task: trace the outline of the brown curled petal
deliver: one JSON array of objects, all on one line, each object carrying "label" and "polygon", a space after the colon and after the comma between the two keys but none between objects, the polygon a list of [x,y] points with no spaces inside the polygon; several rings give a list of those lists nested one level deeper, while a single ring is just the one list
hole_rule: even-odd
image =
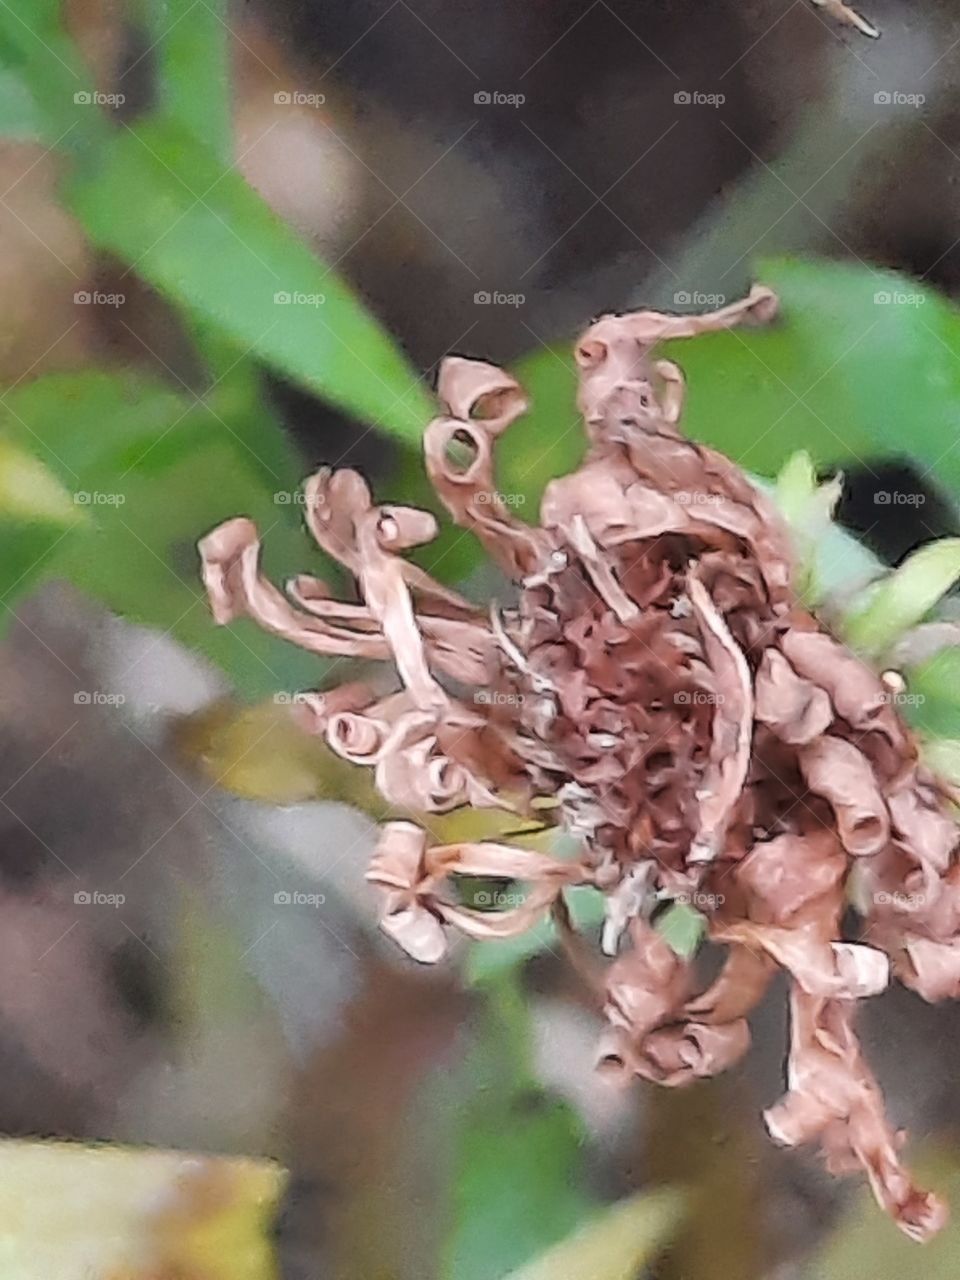
[{"label": "brown curled petal", "polygon": [[451,759],[439,750],[435,734],[436,726],[432,723],[422,726],[423,736],[391,748],[389,743],[384,744],[376,764],[375,782],[380,792],[389,802],[402,807],[427,812],[446,812],[467,803],[480,807],[502,807],[504,803],[495,796],[459,762]]},{"label": "brown curled petal", "polygon": [[696,1080],[720,1074],[742,1058],[750,1046],[750,1031],[745,1018],[721,1025],[710,1025],[691,1022],[654,1031],[644,1040],[635,1071],[645,1078],[670,1087],[686,1085]]},{"label": "brown curled petal", "polygon": [[[365,480],[355,470],[324,467],[307,479],[304,485],[306,520],[311,533],[321,549],[342,564],[357,578],[361,573],[361,561],[358,543],[358,523],[372,508],[371,494]],[[403,576],[417,597],[460,615],[470,615],[476,612],[461,595],[437,582],[415,564],[404,562]],[[326,614],[320,601],[316,580],[303,575],[294,579],[293,594],[304,607]]]},{"label": "brown curled petal", "polygon": [[813,0],[814,4],[842,25],[851,26],[867,37],[875,39],[880,36],[880,31],[857,11],[840,0]]},{"label": "brown curled petal", "polygon": [[747,298],[704,315],[672,315],[650,311],[603,316],[586,330],[577,343],[575,352],[580,374],[579,404],[586,420],[590,423],[618,385],[646,381],[648,375],[647,354],[656,343],[671,338],[688,337],[745,323],[766,323],[775,316],[777,304],[776,295],[768,288],[757,285],[752,288]]},{"label": "brown curled petal", "polygon": [[357,522],[372,506],[371,492],[363,477],[355,470],[323,467],[304,482],[305,515],[308,528],[320,548],[352,572],[356,577],[359,573],[359,553],[357,545]]},{"label": "brown curled petal", "polygon": [[768,987],[776,968],[775,963],[767,956],[747,947],[731,945],[722,968],[713,983],[704,991],[687,1002],[683,1009],[684,1015],[696,1022],[715,1025],[733,1022],[743,1017],[757,1005]]},{"label": "brown curled petal", "polygon": [[330,716],[326,729],[328,745],[338,754],[356,764],[374,765],[387,753],[400,749],[421,738],[435,727],[436,719],[433,714],[416,708],[407,694],[404,692],[390,695],[359,710],[340,710]]},{"label": "brown curled petal", "polygon": [[625,486],[604,467],[588,465],[577,472],[550,482],[545,489],[540,510],[541,525],[550,531],[569,528],[577,516],[583,521],[591,537],[602,548],[659,536],[664,533],[685,531],[691,527],[689,513],[665,494],[637,482]]},{"label": "brown curled petal", "polygon": [[315,616],[347,624],[359,630],[379,632],[379,626],[365,605],[343,602],[332,598],[327,584],[311,575],[301,574],[289,579],[286,584],[287,594],[298,606]]},{"label": "brown curled petal", "polygon": [[465,789],[462,773],[458,774],[453,766],[446,780],[450,785],[444,789],[437,789],[428,771],[436,741],[434,736],[427,736],[390,751],[382,751],[376,765],[375,780],[378,790],[388,802],[404,808],[429,812],[444,812],[464,801]]},{"label": "brown curled petal", "polygon": [[947,872],[960,836],[958,826],[943,810],[941,798],[933,787],[922,785],[914,775],[906,786],[888,796],[887,802],[894,829],[901,842],[913,852],[917,859],[929,864],[939,875]]},{"label": "brown curled petal", "polygon": [[[454,419],[436,419],[428,426],[424,435],[424,454],[427,473],[439,497],[455,522],[461,527],[471,531],[510,577],[519,578],[530,572],[543,557],[547,549],[541,534],[513,515],[503,497],[497,490],[493,471],[492,450],[494,435],[487,420],[465,422]],[[460,468],[448,457],[451,446],[457,442],[470,450],[473,457]]]},{"label": "brown curled petal", "polygon": [[817,741],[801,748],[799,754],[800,769],[811,791],[827,800],[835,812],[840,837],[845,848],[856,856],[866,856],[879,852],[890,840],[890,824],[887,808],[879,791],[872,768],[863,753],[850,742],[831,735],[826,735]]},{"label": "brown curled petal", "polygon": [[443,959],[447,950],[447,942],[442,923],[429,909],[418,903],[409,904],[387,893],[384,899],[384,906],[380,921],[380,929],[394,940],[412,959],[424,964],[433,964]]},{"label": "brown curled petal", "polygon": [[847,868],[847,860],[835,833],[829,829],[801,835],[789,833],[755,844],[733,873],[737,886],[747,894],[747,915],[758,923],[790,927],[799,920],[838,914],[842,908],[843,883]]},{"label": "brown curled petal", "polygon": [[380,635],[355,633],[301,613],[259,571],[260,546],[255,524],[240,517],[215,529],[198,543],[203,566],[203,575],[215,620],[222,624],[241,617],[253,618],[267,631],[314,653],[380,659],[389,656],[389,651]]},{"label": "brown curled petal", "polygon": [[688,592],[703,638],[704,648],[715,678],[718,700],[714,707],[710,759],[700,786],[707,795],[700,801],[698,829],[691,847],[689,858],[691,862],[710,862],[720,851],[731,815],[743,789],[749,764],[753,716],[753,703],[750,673],[743,652],[736,643],[702,583],[693,575],[688,576]]},{"label": "brown curled petal", "polygon": [[598,1041],[596,1067],[597,1072],[613,1083],[625,1085],[630,1083],[637,1072],[638,1062],[638,1055],[630,1036],[624,1028],[615,1026],[605,1028]]},{"label": "brown curled petal", "polygon": [[379,757],[383,745],[388,735],[390,726],[386,721],[350,709],[332,714],[327,723],[326,730],[328,744],[337,754],[354,763],[361,764],[374,764]]},{"label": "brown curled petal", "polygon": [[945,1207],[935,1195],[918,1190],[900,1161],[897,1141],[884,1113],[882,1095],[864,1060],[852,1026],[855,1007],[852,1001],[824,999],[810,995],[794,984],[791,990],[791,1036],[787,1096],[764,1114],[773,1139],[792,1146],[819,1138],[829,1167],[839,1173],[860,1165],[866,1172],[876,1199],[906,1234],[919,1241],[930,1237],[945,1224]]},{"label": "brown curled petal", "polygon": [[781,647],[792,665],[799,675],[826,690],[839,715],[855,729],[866,730],[875,729],[883,732],[897,749],[906,750],[906,735],[896,713],[890,705],[889,693],[880,678],[844,646],[827,633],[793,627],[781,636]]},{"label": "brown curled petal", "polygon": [[[439,616],[417,612],[417,622],[426,641],[429,655],[438,669],[464,683],[482,685],[494,683],[500,669],[499,652],[489,626],[479,619]],[[352,628],[381,634],[379,625],[364,605],[348,604],[328,599],[326,585],[307,575],[298,575],[287,584],[288,593],[297,604],[314,615],[347,623]],[[408,584],[414,587],[416,580],[405,574]],[[389,656],[389,648],[384,640],[384,657]]]},{"label": "brown curled petal", "polygon": [[527,410],[528,401],[519,383],[502,369],[484,362],[463,357],[451,356],[442,361],[438,375],[437,396],[453,418],[466,421],[472,418],[479,418],[491,434],[498,435]]},{"label": "brown curled petal", "polygon": [[900,945],[892,955],[894,971],[899,980],[929,1002],[960,998],[960,939],[954,938],[947,941],[937,941],[914,934],[905,933],[899,938]]},{"label": "brown curled petal", "polygon": [[682,414],[685,395],[685,386],[683,373],[679,366],[668,360],[655,361],[654,368],[664,385],[660,400],[663,415],[666,422],[672,425],[678,422]]},{"label": "brown curled petal", "polygon": [[582,516],[577,514],[568,529],[563,530],[573,548],[580,557],[584,568],[598,594],[621,622],[628,623],[638,619],[641,610],[626,593],[616,578],[610,563],[594,542]]},{"label": "brown curled petal", "polygon": [[452,872],[465,875],[520,880],[533,883],[548,883],[558,890],[567,884],[580,884],[587,878],[587,873],[580,863],[555,858],[543,853],[493,841],[482,841],[428,847],[424,861],[432,877],[440,878]]},{"label": "brown curled petal", "polygon": [[381,829],[380,836],[366,876],[382,893],[381,929],[390,936],[413,958],[423,963],[436,963],[446,952],[446,941],[441,921],[428,907],[418,894],[423,878],[423,857],[426,844],[426,834],[413,824],[406,822],[387,822]]},{"label": "brown curled petal", "polygon": [[607,971],[605,1013],[610,1024],[625,1031],[638,1047],[651,1030],[665,1022],[673,1020],[689,994],[691,979],[690,965],[678,956],[648,922],[636,917],[629,926],[631,948],[621,953]]},{"label": "brown curled petal", "polygon": [[418,623],[427,644],[428,653],[434,665],[446,674],[464,683],[483,686],[495,683],[501,669],[500,653],[490,627],[476,622],[468,622],[419,614]]},{"label": "brown curled petal", "polygon": [[481,911],[445,902],[437,902],[436,907],[446,923],[473,939],[479,941],[495,940],[516,936],[527,931],[539,923],[550,908],[560,886],[537,885],[530,890],[521,905],[503,911]]},{"label": "brown curled petal", "polygon": [[885,954],[876,948],[824,938],[822,925],[816,921],[793,928],[759,925],[749,921],[732,921],[711,929],[711,936],[720,941],[739,944],[767,954],[780,966],[789,971],[802,989],[812,995],[837,998],[857,999],[877,994],[886,988],[889,978],[889,963]]},{"label": "brown curled petal", "polygon": [[833,721],[834,712],[829,697],[825,690],[798,676],[784,656],[777,650],[770,648],[765,651],[758,670],[755,685],[756,719],[770,727],[782,741],[795,745],[807,743],[823,734]]},{"label": "brown curled petal", "polygon": [[447,699],[443,690],[430,673],[408,586],[404,576],[403,561],[386,547],[392,545],[405,549],[432,529],[431,521],[416,518],[428,514],[401,508],[390,508],[385,511],[371,510],[358,523],[358,543],[361,560],[360,577],[366,603],[371,613],[381,626],[404,684],[414,702],[421,708],[439,710],[446,706]]},{"label": "brown curled petal", "polygon": [[297,722],[306,732],[317,735],[325,734],[333,717],[341,713],[361,711],[371,706],[377,697],[368,684],[357,681],[347,683],[330,690],[320,691],[308,691],[298,695],[293,704],[293,714]]}]

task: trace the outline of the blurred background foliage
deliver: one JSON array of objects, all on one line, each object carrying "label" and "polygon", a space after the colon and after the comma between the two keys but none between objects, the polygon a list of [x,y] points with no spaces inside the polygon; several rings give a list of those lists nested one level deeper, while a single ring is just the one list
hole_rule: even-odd
[{"label": "blurred background foliage", "polygon": [[[371,906],[355,882],[383,808],[368,783],[298,730],[289,697],[324,680],[324,665],[244,624],[214,629],[198,582],[195,541],[218,521],[243,512],[261,526],[271,578],[324,567],[303,532],[298,484],[319,462],[360,464],[381,494],[433,506],[418,458],[436,361],[450,349],[509,361],[533,402],[498,454],[500,485],[531,520],[544,485],[580,457],[569,342],[595,312],[644,304],[680,310],[706,292],[733,297],[756,277],[781,295],[779,324],[675,344],[688,384],[687,432],[726,452],[772,491],[796,530],[799,588],[868,660],[884,666],[910,626],[956,616],[960,394],[956,156],[948,143],[958,108],[955,15],[945,2],[920,15],[887,3],[882,42],[867,48],[804,4],[638,5],[466,5],[227,5],[225,0],[14,0],[0,5],[0,215],[6,307],[0,351],[0,601],[9,630],[0,676],[6,821],[0,904],[0,1059],[18,1083],[0,1114],[5,1133],[112,1140],[97,1148],[11,1141],[2,1148],[4,1273],[20,1278],[380,1280],[592,1280],[900,1277],[915,1255],[862,1199],[846,1200],[799,1158],[768,1151],[756,1115],[775,1092],[783,1029],[770,1011],[757,1029],[758,1073],[676,1095],[615,1098],[589,1076],[593,1011],[557,960],[551,927],[516,942],[467,947],[443,974],[413,974],[371,935]],[[955,1023],[899,995],[898,1012],[871,1025],[895,1112],[932,1131],[935,1179],[957,1183],[950,1082]],[[907,666],[907,703],[934,766],[960,784],[960,649],[947,646]],[[472,537],[447,529],[422,558],[437,576],[481,597],[495,589]],[[106,923],[71,908],[75,889],[124,885],[129,906]],[[659,921],[678,951],[696,951],[703,921],[679,907]],[[323,912],[276,914],[272,894],[294,884],[325,897]],[[724,84],[724,112],[676,108],[677,87]],[[960,1241],[949,1231],[922,1258],[931,1276],[954,1274]],[[876,91],[919,86],[927,107],[878,109]],[[476,105],[485,84],[527,92],[521,110]],[[442,837],[495,834],[473,814],[432,823]],[[570,906],[587,932],[600,922],[595,895],[576,891]],[[908,1040],[925,1048],[905,1079],[894,1063]],[[111,710],[87,709],[76,689],[105,690]],[[500,289],[524,300],[512,309],[477,300]],[[923,497],[904,508],[882,497],[899,488]]]}]

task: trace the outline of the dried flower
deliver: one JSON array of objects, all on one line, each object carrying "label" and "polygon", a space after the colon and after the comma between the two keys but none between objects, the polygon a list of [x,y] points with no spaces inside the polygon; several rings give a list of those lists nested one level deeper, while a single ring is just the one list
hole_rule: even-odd
[{"label": "dried flower", "polygon": [[[886,987],[889,969],[928,1000],[960,994],[960,893],[956,827],[880,677],[820,627],[793,594],[791,543],[777,512],[728,459],[679,435],[683,380],[677,365],[650,356],[657,341],[772,319],[777,303],[769,289],[754,287],[747,299],[707,315],[677,317],[648,312],[600,318],[578,342],[579,398],[590,446],[581,468],[547,486],[537,528],[521,522],[494,482],[493,442],[526,408],[513,378],[484,363],[452,357],[441,368],[438,390],[445,412],[425,430],[426,471],[453,521],[472,532],[518,589],[516,605],[484,613],[410,563],[401,553],[434,537],[434,517],[406,507],[376,505],[356,472],[322,470],[306,484],[306,517],[318,544],[356,576],[363,604],[340,604],[316,578],[298,577],[285,596],[260,576],[257,530],[247,519],[230,520],[201,541],[204,576],[217,622],[244,616],[313,652],[393,661],[401,688],[382,698],[360,683],[306,696],[301,714],[346,759],[371,766],[387,801],[426,814],[470,804],[540,816],[576,837],[580,854],[571,860],[487,841],[438,846],[412,821],[386,823],[368,877],[382,894],[383,928],[419,961],[438,961],[451,928],[478,939],[513,935],[550,912],[569,937],[565,887],[590,884],[607,895],[602,950],[615,958],[597,983],[609,1026],[599,1058],[605,1072],[677,1085],[723,1070],[743,1054],[750,1040],[746,1017],[779,967],[791,978],[792,1029],[787,1094],[766,1116],[772,1137],[788,1146],[819,1139],[830,1169],[864,1168],[878,1199],[909,1235],[923,1240],[945,1220],[941,1203],[912,1185],[851,1026],[856,1001]],[[698,991],[692,964],[674,953],[650,922],[661,902],[690,896],[707,905],[709,938],[727,949],[724,967],[708,990]],[[499,912],[468,906],[454,889],[457,876],[495,877],[527,886]],[[840,935],[850,879],[870,944]]]}]

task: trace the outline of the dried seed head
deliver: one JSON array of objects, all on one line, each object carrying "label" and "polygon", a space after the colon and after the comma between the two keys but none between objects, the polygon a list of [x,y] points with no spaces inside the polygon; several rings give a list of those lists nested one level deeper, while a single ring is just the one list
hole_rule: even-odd
[{"label": "dried seed head", "polygon": [[[456,358],[444,362],[437,391],[446,411],[425,432],[426,469],[452,520],[473,532],[519,589],[516,606],[479,611],[401,556],[437,531],[431,515],[401,506],[377,507],[357,472],[323,470],[307,481],[307,520],[319,545],[356,576],[364,604],[339,604],[314,578],[295,578],[287,599],[259,574],[257,530],[246,520],[229,521],[201,541],[204,575],[217,623],[243,615],[314,652],[393,660],[402,688],[380,700],[362,684],[308,698],[297,714],[346,758],[372,767],[384,797],[411,810],[443,811],[466,803],[550,816],[578,841],[579,856],[565,860],[493,842],[434,847],[413,823],[388,823],[368,874],[383,896],[383,927],[419,961],[440,959],[451,927],[475,938],[503,937],[526,928],[552,908],[562,929],[570,929],[562,898],[565,885],[592,884],[608,896],[602,948],[614,958],[602,987],[609,1028],[600,1059],[604,1070],[674,1085],[725,1069],[747,1049],[747,1015],[779,967],[790,976],[792,1023],[788,1094],[766,1117],[772,1136],[789,1145],[818,1138],[832,1170],[863,1166],[878,1198],[907,1233],[922,1239],[942,1224],[942,1205],[912,1186],[851,1026],[856,1001],[884,988],[890,971],[929,1000],[960,994],[960,870],[957,828],[892,703],[893,675],[881,679],[820,627],[791,594],[791,546],[778,514],[730,461],[678,433],[684,383],[677,365],[650,357],[656,342],[773,318],[776,298],[759,286],[745,300],[705,316],[605,315],[576,345],[580,404],[590,444],[581,468],[547,486],[537,528],[519,521],[493,482],[493,444],[526,407],[519,384],[488,364]],[[675,955],[649,922],[656,903],[675,897],[699,905],[727,959],[714,984],[698,993],[691,964]],[[483,912],[461,905],[448,883],[457,873],[522,880],[527,892],[507,911]],[[846,876],[853,865],[871,946],[840,940]]]}]

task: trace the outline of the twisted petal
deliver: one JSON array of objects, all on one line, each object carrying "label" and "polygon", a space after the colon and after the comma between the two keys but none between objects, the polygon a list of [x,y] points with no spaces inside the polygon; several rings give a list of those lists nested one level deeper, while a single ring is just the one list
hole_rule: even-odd
[{"label": "twisted petal", "polygon": [[801,745],[812,741],[822,735],[833,721],[834,713],[829,696],[825,690],[799,676],[782,653],[771,647],[764,652],[755,682],[756,720],[769,726],[782,741],[794,745]]},{"label": "twisted petal", "polygon": [[877,994],[888,986],[889,964],[883,951],[858,944],[836,941],[824,936],[821,928],[814,922],[791,928],[761,925],[741,920],[711,927],[711,938],[753,948],[770,956],[781,967],[789,971],[802,989],[812,995],[850,999],[857,999]]},{"label": "twisted petal", "polygon": [[199,542],[204,581],[215,620],[222,625],[240,617],[251,617],[266,630],[314,653],[380,659],[389,657],[390,649],[382,635],[358,632],[336,627],[298,611],[259,571],[260,545],[255,525],[249,519],[237,518],[218,527]]},{"label": "twisted petal", "polygon": [[[502,371],[482,362],[453,357],[443,361],[438,381],[438,396],[449,408],[451,416],[439,418],[430,423],[424,435],[424,453],[427,472],[442,502],[458,525],[470,529],[510,576],[520,579],[532,570],[542,558],[547,548],[541,534],[514,517],[495,484],[492,453],[494,440],[526,409],[526,400],[517,382]],[[450,456],[456,446],[467,449],[470,457],[461,467]]]},{"label": "twisted petal", "polygon": [[702,632],[705,651],[715,677],[718,700],[714,708],[710,759],[701,784],[706,796],[700,801],[699,828],[690,850],[690,861],[710,862],[720,851],[732,811],[742,792],[749,764],[753,716],[753,701],[750,673],[744,656],[701,582],[691,575],[688,581],[690,600]]},{"label": "twisted petal", "polygon": [[843,1173],[860,1165],[865,1170],[877,1200],[906,1234],[917,1240],[927,1239],[944,1225],[946,1208],[934,1194],[918,1190],[900,1161],[895,1136],[886,1119],[880,1090],[864,1061],[852,1027],[855,1005],[849,1000],[824,999],[806,992],[796,982],[791,989],[791,1043],[788,1067],[788,1094],[764,1115],[771,1136],[785,1145],[797,1145],[819,1138],[830,1170]]},{"label": "twisted petal", "polygon": [[849,741],[826,734],[817,741],[802,747],[799,753],[800,769],[811,791],[825,798],[834,810],[841,839],[846,849],[855,856],[865,856],[879,852],[889,842],[890,828],[888,812],[877,786],[873,770],[863,753]]},{"label": "twisted petal", "polygon": [[[416,959],[427,961],[436,957],[438,936],[434,925],[447,924],[476,939],[504,938],[524,931],[543,917],[565,885],[582,883],[590,873],[579,863],[561,861],[535,852],[497,843],[469,843],[428,847],[425,834],[410,822],[392,822],[386,823],[366,877],[384,891],[382,927]],[[526,881],[530,887],[519,904],[504,911],[478,911],[441,898],[439,891],[448,875],[455,874]]]}]

